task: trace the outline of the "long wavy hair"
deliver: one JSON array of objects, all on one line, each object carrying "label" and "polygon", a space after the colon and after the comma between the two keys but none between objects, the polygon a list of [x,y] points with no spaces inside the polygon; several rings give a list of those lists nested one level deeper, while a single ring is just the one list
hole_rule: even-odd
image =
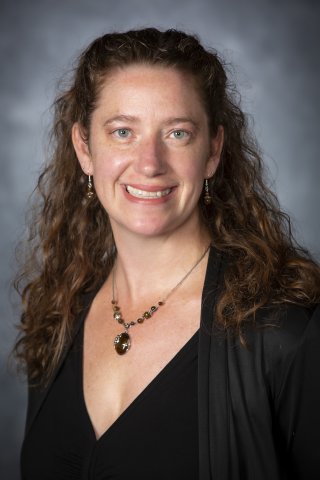
[{"label": "long wavy hair", "polygon": [[224,146],[219,166],[213,178],[208,181],[213,201],[211,209],[199,201],[203,219],[210,231],[216,248],[227,255],[229,259],[215,313],[216,322],[242,338],[242,326],[253,319],[256,311],[264,305],[287,302],[309,305],[320,301],[320,267],[295,242],[291,232],[289,219],[280,209],[276,198],[265,184],[260,153],[248,129],[247,120],[239,105],[237,93],[227,79],[226,68],[215,50],[205,50],[196,37],[176,30],[159,31],[153,28],[108,34],[97,39],[81,54],[68,86],[56,99],[50,160],[41,174],[36,188],[37,202],[33,209],[29,240],[30,253],[16,282],[16,286],[23,299],[23,311],[19,337],[14,350],[21,365],[26,366],[30,380],[37,379],[44,383],[53,372],[70,338],[75,317],[81,309],[81,300],[84,294],[98,289],[112,268],[116,250],[108,216],[97,198],[86,199],[86,178],[79,165],[71,139],[71,130],[74,123],[79,122],[85,135],[89,135],[90,120],[106,75],[114,69],[134,64],[160,65],[178,70],[193,76],[208,116],[211,133],[214,137],[219,125],[223,126],[225,134]]}]

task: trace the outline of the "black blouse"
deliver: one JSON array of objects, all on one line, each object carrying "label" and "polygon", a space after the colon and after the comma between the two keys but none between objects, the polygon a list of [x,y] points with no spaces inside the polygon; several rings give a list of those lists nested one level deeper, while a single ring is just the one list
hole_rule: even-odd
[{"label": "black blouse", "polygon": [[97,440],[84,402],[82,376],[83,327],[82,327],[51,389],[23,446],[21,461],[23,479],[28,480],[108,480],[140,479],[193,480],[198,477],[198,405],[197,401],[198,331],[139,395],[101,437]]},{"label": "black blouse", "polygon": [[[119,469],[124,465],[126,478],[144,478],[135,468],[142,468],[143,462],[155,471],[147,478],[217,480],[319,480],[320,476],[320,305],[303,306],[286,304],[261,308],[257,313],[254,324],[249,323],[243,326],[248,348],[244,348],[232,334],[222,332],[214,320],[215,299],[223,282],[223,275],[228,259],[212,247],[210,251],[202,298],[201,320],[198,338],[194,339],[194,353],[198,367],[198,376],[195,364],[188,365],[184,348],[127,410],[99,442],[95,441],[91,427],[81,431],[73,404],[68,402],[77,387],[64,381],[63,395],[59,395],[59,412],[69,409],[74,417],[69,416],[70,427],[74,442],[92,442],[96,450],[92,451],[86,446],[79,456],[88,458],[91,479],[99,467],[95,457],[110,433],[108,445],[116,445],[116,431],[122,442],[108,456],[114,455],[114,465]],[[55,391],[68,364],[65,359],[70,351],[68,345],[48,385],[45,389],[29,385],[27,420],[22,460],[23,479],[32,480],[52,478],[60,479],[51,473],[54,453],[50,453],[51,430],[58,433],[61,445],[67,436],[63,429],[67,427],[54,412]],[[84,295],[82,310],[75,320],[73,338],[81,328],[95,293]],[[140,423],[131,428],[124,428],[142,408]],[[198,411],[198,433],[196,427],[196,407]],[[195,396],[195,382],[198,386],[197,400]],[[185,375],[191,375],[189,387]],[[56,442],[57,456],[61,449]],[[194,458],[194,452],[199,452],[199,458]],[[85,435],[91,435],[91,440],[86,440]],[[44,466],[44,455],[49,467]],[[200,470],[196,474],[197,462]]]}]

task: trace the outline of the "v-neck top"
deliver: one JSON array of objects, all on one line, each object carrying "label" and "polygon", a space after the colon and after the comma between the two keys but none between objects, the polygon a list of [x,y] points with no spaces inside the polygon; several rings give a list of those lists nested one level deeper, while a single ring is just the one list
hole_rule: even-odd
[{"label": "v-neck top", "polygon": [[101,437],[97,440],[84,402],[82,365],[83,351],[83,325],[45,400],[23,447],[21,458],[22,478],[28,480],[122,480],[130,478],[142,480],[146,479],[189,480],[198,478],[198,403],[197,399],[198,337],[198,330],[174,357],[135,399]]},{"label": "v-neck top", "polygon": [[[116,478],[163,479],[240,480],[244,478],[264,480],[304,479],[319,480],[319,463],[320,389],[319,376],[320,352],[320,305],[301,306],[284,304],[258,309],[254,325],[244,325],[244,333],[250,348],[243,348],[238,339],[231,335],[223,335],[219,325],[215,325],[213,312],[215,303],[229,258],[211,247],[202,297],[202,306],[199,336],[190,340],[199,346],[187,344],[150,385],[124,413],[103,438],[97,442],[81,403],[82,392],[77,396],[81,380],[75,358],[77,353],[71,353],[68,345],[56,370],[51,383],[44,389],[30,385],[25,439],[22,451],[22,480]],[[79,331],[90,306],[95,291],[84,297],[83,310],[76,319],[74,335]],[[107,474],[98,472],[103,461],[111,465]],[[195,383],[198,383],[198,414],[196,410]],[[199,464],[199,473],[195,471],[197,460]],[[195,362],[198,362],[198,379],[196,369]]]}]

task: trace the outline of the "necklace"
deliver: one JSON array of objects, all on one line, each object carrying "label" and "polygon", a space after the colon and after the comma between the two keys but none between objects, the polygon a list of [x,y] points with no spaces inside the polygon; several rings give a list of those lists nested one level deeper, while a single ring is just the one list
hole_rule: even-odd
[{"label": "necklace", "polygon": [[164,298],[153,305],[140,316],[136,321],[126,322],[124,321],[119,304],[115,297],[115,267],[112,272],[112,299],[111,301],[114,319],[124,327],[125,331],[117,335],[114,340],[114,347],[117,353],[120,355],[127,353],[131,346],[131,338],[128,332],[129,329],[137,324],[142,324],[146,319],[150,319],[157,310],[166,303],[167,299],[179,288],[203,259],[210,248],[210,243],[204,252],[188,272],[183,277],[167,294]]}]

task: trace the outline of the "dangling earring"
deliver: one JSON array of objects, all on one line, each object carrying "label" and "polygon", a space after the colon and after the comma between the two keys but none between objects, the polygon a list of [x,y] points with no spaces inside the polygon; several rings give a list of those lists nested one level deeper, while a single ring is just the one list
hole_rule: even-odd
[{"label": "dangling earring", "polygon": [[209,192],[209,186],[208,179],[205,179],[204,188],[205,191],[204,196],[204,201],[205,205],[210,205],[212,202],[212,198]]},{"label": "dangling earring", "polygon": [[92,176],[90,175],[88,175],[88,179],[87,190],[86,195],[87,199],[91,199],[94,195],[93,189]]}]

